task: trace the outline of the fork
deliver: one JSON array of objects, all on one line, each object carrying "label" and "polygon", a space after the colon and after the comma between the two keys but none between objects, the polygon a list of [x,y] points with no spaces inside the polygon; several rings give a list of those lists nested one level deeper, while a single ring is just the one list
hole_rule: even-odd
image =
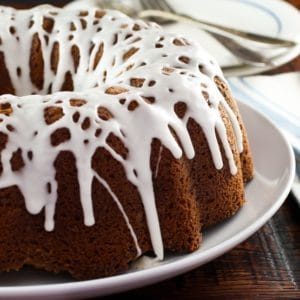
[{"label": "fork", "polygon": [[[271,37],[267,37],[252,33],[250,33],[223,26],[210,23],[177,13],[167,1],[163,0],[140,0],[143,10],[138,13],[138,16],[142,18],[150,18],[151,20],[161,24],[167,24],[178,21],[193,23],[193,25],[201,25],[202,28],[211,35],[238,58],[248,65],[254,65],[259,67],[264,66],[268,66],[273,67],[274,65],[273,61],[291,49],[284,49],[295,45],[296,43],[292,41],[288,41]],[[257,49],[257,42],[273,48],[283,48],[283,51],[279,54],[266,55],[262,54],[262,49]],[[236,40],[236,38],[247,40],[248,44],[247,47]],[[256,44],[255,50],[250,46],[250,42],[255,42]],[[271,50],[264,49],[265,52]]]},{"label": "fork", "polygon": [[[260,35],[210,23],[201,20],[197,20],[187,16],[177,14],[168,2],[164,0],[82,0],[78,0],[68,5],[74,7],[77,3],[81,5],[96,6],[106,9],[116,9],[128,15],[133,18],[137,18],[154,20],[158,23],[163,24],[174,22],[182,21],[191,23],[200,27],[210,34],[239,59],[242,63],[238,65],[224,67],[223,72],[230,74],[232,71],[249,66],[262,67],[274,67],[273,61],[277,59],[289,51],[291,47],[296,45],[296,42],[271,37],[267,37]],[[264,45],[264,49],[256,47],[258,43]],[[241,40],[248,42],[247,46],[241,44]],[[263,50],[271,55],[264,55],[260,52]],[[276,54],[270,53],[276,49]],[[280,54],[278,51],[280,48]]]},{"label": "fork", "polygon": [[265,44],[277,46],[287,47],[291,47],[297,45],[297,42],[289,40],[277,38],[249,32],[244,31],[229,27],[216,24],[203,20],[194,18],[190,16],[176,12],[170,4],[165,0],[140,0],[143,9],[145,9],[138,14],[140,18],[150,18],[161,24],[165,24],[176,21],[180,21],[192,23],[200,25],[204,29],[208,31],[217,32],[218,34],[231,35],[252,41]]},{"label": "fork", "polygon": [[274,37],[266,36],[260,34],[248,32],[212,23],[202,20],[193,18],[189,16],[177,13],[166,0],[75,0],[66,6],[75,8],[77,3],[82,5],[97,6],[106,9],[115,9],[124,13],[133,18],[149,19],[150,18],[155,19],[160,24],[182,21],[195,23],[201,26],[206,30],[216,31],[221,35],[231,35],[232,38],[239,38],[272,46],[292,47],[298,44],[296,41],[288,40]]}]

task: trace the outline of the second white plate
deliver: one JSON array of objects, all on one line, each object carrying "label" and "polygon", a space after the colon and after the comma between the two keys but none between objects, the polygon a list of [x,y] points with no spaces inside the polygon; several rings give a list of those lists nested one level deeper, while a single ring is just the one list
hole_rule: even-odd
[{"label": "second white plate", "polygon": [[[165,26],[165,30],[175,33],[184,35],[194,41],[198,41],[206,50],[214,56],[222,67],[227,77],[229,76],[248,75],[262,72],[274,68],[291,60],[300,54],[300,12],[294,7],[286,2],[279,0],[212,0],[208,1],[204,0],[168,0],[177,11],[201,19],[214,23],[262,34],[277,37],[298,41],[299,45],[294,47],[289,51],[273,61],[275,66],[259,67],[242,65],[232,54],[211,36],[194,26],[186,24],[177,24]],[[229,69],[228,66],[234,66]]]}]

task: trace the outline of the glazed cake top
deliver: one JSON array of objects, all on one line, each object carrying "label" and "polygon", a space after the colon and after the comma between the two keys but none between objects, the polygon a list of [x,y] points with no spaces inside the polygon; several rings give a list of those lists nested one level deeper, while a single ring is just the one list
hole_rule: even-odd
[{"label": "glazed cake top", "polygon": [[[217,169],[223,168],[223,162],[217,136],[225,152],[232,175],[237,172],[231,148],[228,142],[225,125],[219,110],[221,104],[226,111],[235,131],[239,151],[242,151],[242,136],[237,118],[219,91],[214,81],[216,77],[223,78],[222,73],[216,62],[200,46],[181,37],[165,33],[159,26],[131,19],[118,11],[101,11],[93,8],[85,11],[60,9],[49,6],[42,6],[29,10],[19,11],[4,7],[0,9],[0,51],[4,56],[5,65],[13,86],[15,95],[1,95],[0,100],[0,132],[6,142],[1,153],[2,171],[0,179],[0,188],[17,185],[24,196],[27,210],[34,215],[45,209],[45,228],[49,231],[54,229],[55,206],[57,197],[54,162],[60,151],[72,151],[75,155],[85,225],[90,226],[94,224],[93,204],[91,197],[92,180],[96,178],[107,190],[120,209],[135,242],[138,255],[140,251],[136,235],[119,200],[107,182],[92,169],[91,160],[97,148],[103,147],[118,161],[122,164],[129,180],[137,187],[143,204],[154,251],[159,258],[163,258],[163,246],[153,188],[152,174],[150,166],[151,144],[156,137],[178,159],[184,154],[191,160],[194,155],[194,149],[187,127],[189,119],[194,119],[201,127],[208,142],[212,158]],[[14,156],[22,159],[22,168],[15,170],[11,167]],[[57,130],[63,130],[65,139],[57,145],[54,137]],[[110,141],[111,137],[123,146],[123,153],[118,153]],[[67,78],[73,91],[62,91]],[[34,73],[33,69],[41,69],[40,74]]]}]

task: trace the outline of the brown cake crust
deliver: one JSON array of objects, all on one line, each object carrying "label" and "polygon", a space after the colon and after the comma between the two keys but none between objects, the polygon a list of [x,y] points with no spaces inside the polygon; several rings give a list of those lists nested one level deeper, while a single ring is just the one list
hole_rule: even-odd
[{"label": "brown cake crust", "polygon": [[[58,184],[58,196],[55,215],[55,228],[51,233],[44,230],[44,211],[32,216],[26,209],[24,198],[17,186],[0,189],[0,271],[20,270],[25,264],[53,272],[68,272],[76,279],[88,279],[112,275],[126,270],[130,262],[136,259],[137,251],[128,227],[115,201],[102,184],[94,179],[92,187],[92,195],[95,219],[95,226],[84,226],[82,208],[80,202],[76,163],[74,155],[71,151],[61,151],[55,160],[56,180]],[[251,180],[253,173],[251,154],[245,130],[235,102],[225,82],[216,76],[216,84],[230,106],[237,116],[244,139],[244,152],[239,154],[235,139],[235,134],[224,107],[219,106],[226,128],[228,138],[238,170],[236,175],[231,174],[224,151],[220,143],[224,167],[218,171],[214,166],[205,136],[200,126],[192,118],[188,123],[188,128],[195,151],[195,157],[189,160],[184,153],[181,159],[175,159],[169,150],[157,139],[153,139],[150,164],[157,208],[165,250],[180,253],[195,251],[200,246],[202,229],[221,221],[235,214],[244,203],[244,182]],[[126,174],[121,164],[114,159],[108,151],[99,147],[92,158],[92,169],[108,183],[118,198],[136,234],[142,253],[153,252],[143,205],[137,188],[127,180]],[[39,90],[44,87],[44,65],[40,37],[33,35],[30,62],[30,75],[32,82]],[[0,51],[0,94],[9,93],[14,94],[15,90],[5,64],[5,54]],[[67,128],[61,128],[51,135],[51,143],[54,147],[69,139],[70,135]],[[50,109],[45,112],[45,123],[50,124],[61,118],[63,112],[58,109]],[[11,167],[13,171],[21,170],[24,166],[22,151],[17,151],[11,161]],[[60,55],[58,45],[54,44],[51,54],[51,69],[56,73]],[[126,147],[115,137],[110,137],[112,146],[123,158],[127,156]],[[61,91],[70,91],[74,90],[72,74],[66,72]],[[0,131],[0,154],[5,148],[9,137]],[[79,65],[80,57],[78,50],[75,46],[71,54],[76,69]],[[72,99],[74,106],[78,106],[78,110],[83,109],[84,99]],[[94,68],[104,55],[101,46],[95,57]],[[53,25],[51,21],[45,19],[44,24],[46,32],[51,32]],[[178,117],[183,116],[186,108],[180,103],[177,108]],[[138,87],[144,84],[134,77],[131,82],[132,86]],[[111,94],[123,93],[117,88],[110,88],[106,93]],[[0,114],[10,114],[10,108],[0,107]],[[106,111],[100,111],[108,121],[112,116]],[[84,131],[89,125],[88,121],[81,126]],[[130,109],[135,109],[136,104],[132,101]],[[50,85],[47,92],[53,92]]]},{"label": "brown cake crust", "polygon": [[[111,275],[126,270],[129,263],[136,258],[137,253],[129,231],[116,204],[103,186],[95,180],[93,184],[93,200],[96,223],[93,227],[84,227],[79,195],[79,189],[75,159],[71,152],[61,152],[57,158],[55,164],[58,187],[58,198],[56,210],[56,223],[54,232],[45,232],[44,227],[44,219],[43,212],[35,216],[28,213],[25,207],[23,196],[16,186],[0,190],[0,225],[1,231],[0,270],[19,270],[25,263],[54,272],[68,271],[76,279],[85,279]],[[244,197],[242,169],[230,122],[226,121],[226,113],[222,109],[231,145],[233,149],[239,172],[236,176],[231,175],[227,162],[221,170],[217,170],[213,164],[205,137],[199,125],[192,120],[188,124],[196,152],[194,160],[189,160],[184,155],[182,159],[175,159],[168,149],[164,148],[158,140],[153,140],[151,162],[156,200],[165,248],[170,251],[179,252],[190,252],[198,249],[201,239],[200,229],[225,219],[236,213],[245,201]],[[122,166],[104,149],[99,148],[93,158],[92,166],[95,171],[108,182],[121,202],[137,235],[143,253],[151,251],[151,244],[142,203],[136,187],[127,180]],[[161,155],[157,177],[155,174],[160,150]],[[15,160],[13,168],[20,169],[20,161]],[[115,144],[117,151],[122,151],[121,145]],[[62,136],[58,134],[56,139],[60,140]]]}]

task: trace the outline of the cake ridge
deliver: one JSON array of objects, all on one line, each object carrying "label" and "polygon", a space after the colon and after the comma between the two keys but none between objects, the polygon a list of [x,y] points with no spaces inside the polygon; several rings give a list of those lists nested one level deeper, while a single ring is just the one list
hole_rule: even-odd
[{"label": "cake ridge", "polygon": [[[150,166],[151,147],[154,139],[160,140],[163,147],[169,150],[175,158],[186,157],[191,160],[196,153],[188,129],[188,123],[191,118],[201,127],[207,140],[216,170],[223,168],[224,163],[220,148],[224,150],[232,176],[238,172],[232,148],[227,137],[226,127],[219,109],[221,105],[227,113],[236,138],[238,151],[243,152],[242,132],[237,118],[213,80],[217,77],[225,81],[216,62],[197,45],[180,37],[164,33],[157,25],[133,20],[118,12],[93,9],[86,12],[78,10],[61,10],[47,5],[26,11],[0,9],[0,14],[13,33],[2,34],[0,52],[4,53],[5,64],[16,95],[4,95],[0,97],[1,132],[10,137],[1,152],[2,172],[0,176],[0,189],[17,184],[23,195],[27,210],[34,215],[45,209],[45,228],[49,231],[54,230],[54,224],[57,186],[54,164],[56,158],[61,151],[71,151],[75,156],[85,226],[91,226],[95,223],[92,194],[92,183],[95,178],[104,186],[118,206],[126,222],[136,248],[137,255],[141,254],[138,239],[122,206],[111,188],[92,168],[92,158],[98,148],[103,148],[122,165],[130,182],[137,187],[144,208],[153,249],[158,258],[163,259],[164,250],[159,218],[156,206],[153,184],[153,176],[157,177],[157,170],[153,173]],[[42,78],[33,78],[31,64],[33,47],[37,56],[41,54],[43,63]],[[24,166],[13,172],[11,159],[20,149]],[[64,138],[59,144],[52,145],[51,139],[59,129]],[[23,56],[14,60],[14,55],[8,55],[12,48],[21,48]],[[111,134],[120,145],[118,151],[107,142]],[[175,108],[178,103],[186,106],[181,115],[177,113]],[[60,91],[64,85],[74,91]],[[21,28],[28,30],[24,24],[31,26],[27,35]],[[46,27],[45,18],[51,19]],[[58,42],[58,50],[53,50]],[[159,169],[160,158],[157,164]]]}]

